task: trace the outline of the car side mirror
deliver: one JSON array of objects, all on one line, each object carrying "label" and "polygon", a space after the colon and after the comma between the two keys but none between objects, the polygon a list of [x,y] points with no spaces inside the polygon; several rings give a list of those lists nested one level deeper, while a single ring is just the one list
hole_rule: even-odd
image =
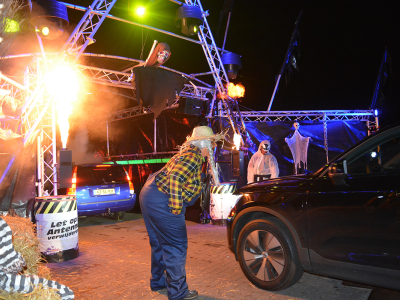
[{"label": "car side mirror", "polygon": [[333,184],[336,185],[347,185],[346,181],[347,175],[347,162],[348,161],[344,160],[343,161],[339,161],[332,163],[329,167],[329,169],[328,174],[331,179]]}]

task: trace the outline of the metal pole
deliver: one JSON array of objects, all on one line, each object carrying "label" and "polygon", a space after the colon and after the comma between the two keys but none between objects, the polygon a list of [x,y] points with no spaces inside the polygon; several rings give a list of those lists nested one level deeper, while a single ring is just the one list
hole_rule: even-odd
[{"label": "metal pole", "polygon": [[269,104],[268,111],[269,111],[272,105],[279,83],[281,77],[283,73],[285,66],[291,61],[289,61],[292,54],[291,52],[292,52],[294,42],[300,21],[302,13],[302,10],[296,20],[295,27],[294,32],[293,30],[292,36],[290,40],[289,46],[285,55],[285,58],[280,70],[277,82],[274,90],[273,95],[271,99]]},{"label": "metal pole", "polygon": [[58,195],[57,191],[58,187],[57,176],[57,157],[56,138],[56,104],[54,100],[53,99],[49,99],[48,101],[52,101],[52,147],[53,167],[53,184],[54,188],[53,195]]},{"label": "metal pole", "polygon": [[[158,32],[188,41],[194,43],[202,45],[203,43],[199,41],[180,35],[153,27],[146,25],[134,22],[117,17],[113,16],[114,15],[107,14],[107,18],[108,18],[119,21],[129,24],[152,30]],[[86,11],[87,9],[88,8],[63,2],[59,2],[64,4],[69,8],[82,11]],[[72,33],[70,37],[64,45],[61,51],[65,50],[67,46],[71,41],[73,37],[78,31],[80,25],[79,24],[76,26],[76,30]],[[94,11],[93,10],[89,12],[93,14],[101,15],[103,14],[102,12]],[[219,49],[221,48],[215,48],[223,52],[228,52],[230,51]],[[88,13],[81,19],[83,20],[87,17]]]},{"label": "metal pole", "polygon": [[329,151],[328,144],[327,127],[327,117],[325,112],[323,115],[323,121],[324,137],[324,146],[326,154],[327,163],[329,163],[329,155],[328,157]]},{"label": "metal pole", "polygon": [[270,111],[275,95],[278,88],[281,77],[281,74],[279,74],[276,84],[274,89],[273,94],[270,101],[267,111]]},{"label": "metal pole", "polygon": [[108,122],[106,123],[107,129],[107,153],[108,157],[110,157],[109,146],[109,124]]},{"label": "metal pole", "polygon": [[156,119],[154,119],[154,143],[153,141],[154,145],[154,153],[155,153],[157,152],[156,147]]},{"label": "metal pole", "polygon": [[37,181],[38,197],[42,197],[43,196],[42,179],[42,157],[41,153],[42,153],[41,149],[41,145],[42,131],[41,132],[37,138]]},{"label": "metal pole", "polygon": [[225,47],[226,37],[227,39],[227,34],[229,26],[231,14],[231,12],[229,12],[227,23],[227,25],[226,29],[223,43],[222,49],[223,51]]}]

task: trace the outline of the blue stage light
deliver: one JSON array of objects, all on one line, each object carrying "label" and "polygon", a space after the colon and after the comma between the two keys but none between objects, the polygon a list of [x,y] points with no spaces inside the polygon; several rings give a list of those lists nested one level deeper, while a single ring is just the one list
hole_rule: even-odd
[{"label": "blue stage light", "polygon": [[200,7],[193,5],[189,5],[183,4],[176,12],[175,23],[177,27],[180,27],[183,34],[190,36],[196,35],[199,29],[199,25],[203,22],[202,13]]},{"label": "blue stage light", "polygon": [[39,0],[33,3],[32,14],[31,13],[30,23],[37,27],[37,32],[41,37],[52,40],[58,38],[63,34],[64,30],[68,26],[69,22],[68,16],[67,9],[66,5],[60,2],[53,0]]},{"label": "blue stage light", "polygon": [[378,109],[375,109],[374,111],[374,115],[377,116],[378,116],[379,112]]}]

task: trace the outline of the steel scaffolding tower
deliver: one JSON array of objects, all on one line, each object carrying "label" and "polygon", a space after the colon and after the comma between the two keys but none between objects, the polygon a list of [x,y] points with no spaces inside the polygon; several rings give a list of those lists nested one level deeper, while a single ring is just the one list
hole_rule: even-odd
[{"label": "steel scaffolding tower", "polygon": [[[37,168],[38,172],[38,195],[42,196],[46,193],[57,195],[57,160],[56,137],[56,120],[55,105],[44,89],[42,76],[51,58],[77,63],[82,56],[102,58],[110,58],[118,60],[125,60],[139,64],[144,61],[131,58],[84,52],[87,46],[95,42],[94,36],[106,18],[110,18],[122,22],[160,32],[201,45],[211,72],[187,75],[162,66],[161,68],[184,75],[197,84],[186,84],[174,104],[176,104],[180,96],[196,98],[206,101],[212,96],[210,117],[213,117],[214,110],[217,106],[220,116],[228,120],[234,132],[242,137],[242,144],[246,139],[247,134],[245,122],[252,120],[266,121],[271,119],[278,120],[292,120],[296,118],[320,118],[325,122],[346,116],[361,117],[361,111],[345,111],[341,114],[327,111],[321,112],[251,112],[241,111],[236,100],[231,98],[227,94],[227,88],[229,81],[221,59],[221,54],[225,51],[217,47],[209,26],[207,20],[208,13],[203,10],[200,0],[185,0],[185,4],[198,6],[201,10],[203,19],[198,32],[198,41],[145,25],[132,22],[110,15],[110,10],[117,1],[94,0],[90,7],[85,7],[64,3],[69,8],[79,10],[85,13],[59,52],[55,54],[45,53],[38,35],[38,39],[42,52],[37,54],[24,54],[6,57],[4,59],[32,56],[35,63],[27,69],[25,76],[25,84],[21,85],[2,75],[0,84],[0,88],[11,90],[13,97],[19,97],[25,104],[22,109],[21,124],[21,133],[25,145],[36,139],[38,152]],[[83,78],[93,83],[134,90],[128,80],[131,74],[128,70],[118,71],[76,64],[75,68]],[[138,106],[130,109],[109,114],[108,122],[115,121],[140,115],[144,113]],[[210,85],[197,79],[201,75],[212,75],[215,85]],[[377,124],[377,118],[373,118],[370,111],[366,111],[364,117],[372,125]],[[181,6],[184,2],[169,0]]]}]

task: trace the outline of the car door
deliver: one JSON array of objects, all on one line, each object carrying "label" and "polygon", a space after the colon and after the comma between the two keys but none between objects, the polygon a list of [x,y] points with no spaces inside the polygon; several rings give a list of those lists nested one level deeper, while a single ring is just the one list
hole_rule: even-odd
[{"label": "car door", "polygon": [[307,235],[310,258],[314,269],[323,274],[350,278],[357,276],[356,280],[367,282],[381,271],[385,274],[381,279],[385,285],[395,280],[400,280],[400,135],[391,133],[377,139],[372,140],[342,159],[347,167],[347,177],[342,184],[335,184],[327,175],[317,178],[308,191],[307,204]]}]

